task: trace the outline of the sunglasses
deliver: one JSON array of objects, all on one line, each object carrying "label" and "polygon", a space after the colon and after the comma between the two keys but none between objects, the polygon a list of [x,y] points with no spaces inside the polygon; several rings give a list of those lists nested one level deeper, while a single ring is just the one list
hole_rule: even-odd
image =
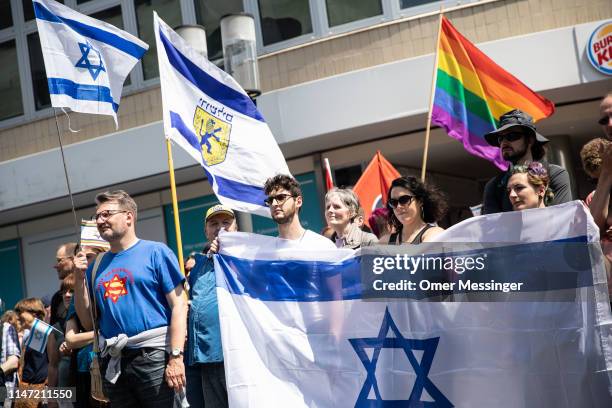
[{"label": "sunglasses", "polygon": [[607,116],[603,116],[598,120],[598,124],[603,126],[608,125],[608,124],[612,118],[612,115],[605,115]]},{"label": "sunglasses", "polygon": [[415,196],[409,195],[403,195],[396,199],[393,198],[389,199],[389,204],[392,208],[396,208],[399,204],[403,205],[407,205],[411,203]]},{"label": "sunglasses", "polygon": [[275,201],[280,205],[284,204],[289,198],[294,197],[296,197],[294,195],[281,193],[274,196],[270,196],[268,197],[264,200],[264,204],[267,206],[271,206],[274,202]]},{"label": "sunglasses", "polygon": [[525,135],[522,133],[511,132],[513,133],[507,133],[499,135],[497,139],[499,145],[500,144],[501,144],[503,140],[508,140],[506,141],[512,142],[516,141],[522,138]]}]

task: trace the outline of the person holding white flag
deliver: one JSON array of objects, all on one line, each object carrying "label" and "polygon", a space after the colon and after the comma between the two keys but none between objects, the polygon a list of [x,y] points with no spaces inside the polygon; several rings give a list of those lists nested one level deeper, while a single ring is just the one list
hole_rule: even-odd
[{"label": "person holding white flag", "polygon": [[277,174],[289,174],[286,162],[268,126],[252,101],[235,80],[193,49],[154,13],[155,30],[159,65],[163,109],[164,134],[182,148],[204,168],[209,182],[221,203],[235,210],[254,213],[269,217],[269,211],[264,205],[265,195],[262,188],[267,179]]},{"label": "person holding white flag", "polygon": [[52,107],[66,107],[78,112],[108,115],[112,115],[118,128],[117,114],[124,80],[149,47],[147,44],[134,36],[111,25],[79,13],[64,5],[53,0],[33,0],[34,8],[48,83]]}]

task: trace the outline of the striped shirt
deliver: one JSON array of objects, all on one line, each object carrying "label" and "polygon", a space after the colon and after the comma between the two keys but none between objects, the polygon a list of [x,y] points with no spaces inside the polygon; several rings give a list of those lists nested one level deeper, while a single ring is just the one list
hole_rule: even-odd
[{"label": "striped shirt", "polygon": [[[13,356],[20,357],[20,350],[18,337],[17,333],[15,329],[11,324],[7,323],[3,323],[2,340],[2,352],[0,360],[0,364],[4,364],[7,360],[9,356]],[[6,379],[5,384],[7,388],[11,388],[15,385],[16,377],[16,371],[11,374],[6,375]]]}]

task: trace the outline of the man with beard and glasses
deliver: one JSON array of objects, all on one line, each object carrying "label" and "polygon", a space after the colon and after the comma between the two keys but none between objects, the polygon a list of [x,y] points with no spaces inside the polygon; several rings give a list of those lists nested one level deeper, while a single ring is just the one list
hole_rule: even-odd
[{"label": "man with beard and glasses", "polygon": [[299,184],[293,177],[286,175],[276,175],[265,182],[264,191],[267,196],[265,203],[270,209],[272,219],[276,222],[283,247],[299,246],[303,248],[314,249],[336,249],[334,243],[330,240],[310,230],[303,228],[299,219],[299,212],[303,203],[303,198],[301,189]]},{"label": "man with beard and glasses", "polygon": [[[175,392],[181,393],[186,381],[183,359],[183,346],[185,341],[187,312],[183,285],[184,279],[175,256],[165,244],[140,239],[136,236],[137,204],[125,191],[119,190],[96,195],[97,210],[94,216],[100,237],[110,243],[110,251],[100,255],[88,268],[86,262],[76,262],[81,274],[86,267],[85,278],[75,283],[75,307],[79,318],[85,330],[91,330],[93,326],[90,312],[94,311],[94,316],[99,335],[102,361],[101,370],[104,374],[104,390],[113,407],[172,407],[175,402]],[[87,295],[86,287],[92,295],[90,299]]]},{"label": "man with beard and glasses", "polygon": [[500,174],[488,181],[484,189],[483,206],[483,214],[513,211],[507,192],[507,183],[514,166],[528,164],[533,161],[541,162],[547,168],[550,179],[549,187],[554,192],[554,198],[550,206],[572,201],[569,176],[565,169],[557,165],[547,163],[545,158],[546,154],[545,145],[550,141],[538,133],[530,116],[520,110],[516,109],[506,113],[500,117],[500,124],[498,129],[485,135],[486,140],[491,146],[499,147],[503,158],[510,163],[508,170]]}]

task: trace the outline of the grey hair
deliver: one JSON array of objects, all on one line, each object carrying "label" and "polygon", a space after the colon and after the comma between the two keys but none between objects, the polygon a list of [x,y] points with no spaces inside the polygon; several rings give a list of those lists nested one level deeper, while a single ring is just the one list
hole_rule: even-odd
[{"label": "grey hair", "polygon": [[95,200],[98,205],[108,202],[117,202],[120,208],[123,210],[131,212],[136,220],[137,216],[137,205],[133,198],[129,194],[123,190],[117,190],[113,191],[107,191],[100,193],[96,195]]},{"label": "grey hair", "polygon": [[343,189],[335,187],[327,192],[325,196],[325,202],[327,203],[333,196],[337,196],[344,205],[350,210],[351,216],[351,221],[358,213],[360,206],[359,200],[355,193],[350,189]]}]

